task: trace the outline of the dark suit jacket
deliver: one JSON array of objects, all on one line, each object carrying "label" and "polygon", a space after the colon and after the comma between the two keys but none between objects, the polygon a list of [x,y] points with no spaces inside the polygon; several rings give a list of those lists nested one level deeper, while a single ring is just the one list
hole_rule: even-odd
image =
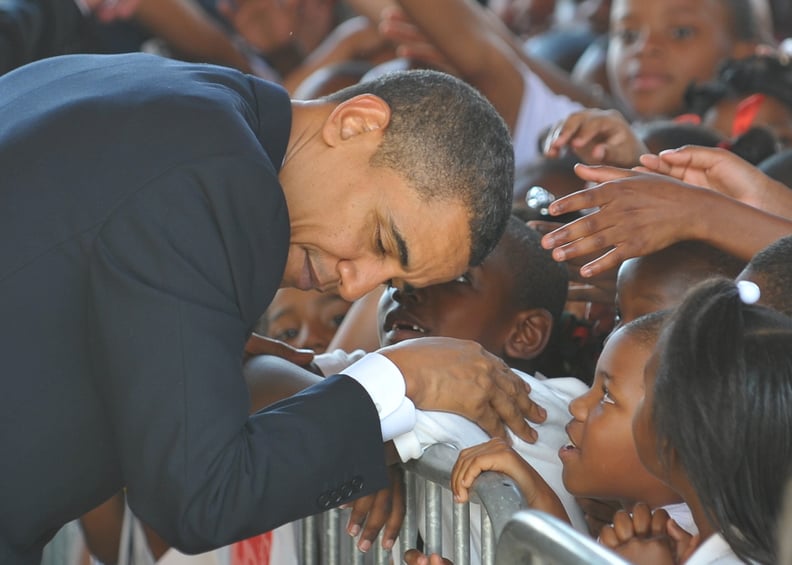
[{"label": "dark suit jacket", "polygon": [[34,560],[40,546],[62,523],[81,515],[126,484],[131,508],[178,548],[193,552],[225,544],[386,485],[379,421],[372,401],[356,381],[340,375],[248,418],[249,397],[241,372],[242,347],[249,332],[281,281],[289,240],[288,214],[277,176],[290,129],[291,109],[286,93],[278,87],[228,69],[176,62],[145,55],[69,56],[37,62],[0,77],[0,379],[0,563]]}]

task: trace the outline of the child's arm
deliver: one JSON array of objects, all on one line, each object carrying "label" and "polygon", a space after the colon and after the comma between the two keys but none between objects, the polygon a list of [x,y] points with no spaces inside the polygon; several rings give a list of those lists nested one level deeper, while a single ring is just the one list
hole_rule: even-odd
[{"label": "child's arm", "polygon": [[686,146],[679,149],[664,151],[657,155],[644,155],[641,159],[641,163],[647,170],[669,175],[687,183],[715,190],[749,205],[777,215],[792,218],[792,190],[783,184],[770,178],[757,168],[733,153],[723,149],[692,146]]},{"label": "child's arm", "polygon": [[639,164],[639,157],[649,151],[638,137],[622,114],[616,110],[604,110],[591,108],[573,113],[556,125],[544,140],[544,152],[547,157],[556,158],[560,156],[563,149],[569,147],[584,162],[590,164],[605,164],[623,167],[631,167]]},{"label": "child's arm", "polygon": [[518,56],[487,20],[488,12],[468,0],[434,0],[430,3],[423,0],[399,0],[399,4],[409,18],[459,73],[461,77],[475,86],[490,100],[513,131],[516,124],[523,92],[523,79],[520,69],[522,64]]},{"label": "child's arm", "polygon": [[570,524],[570,519],[557,495],[531,465],[526,461],[501,438],[494,438],[487,442],[461,451],[451,475],[451,488],[457,502],[466,502],[469,497],[469,491],[475,479],[484,471],[495,471],[504,473],[514,480],[530,507],[549,513]]},{"label": "child's arm", "polygon": [[765,212],[712,190],[687,184],[668,176],[602,166],[594,167],[578,165],[575,172],[583,179],[601,184],[558,199],[548,206],[552,216],[592,208],[597,210],[544,236],[542,242],[545,248],[552,249],[555,260],[564,261],[594,253],[599,257],[580,268],[581,275],[587,278],[619,266],[625,259],[649,254],[684,240],[702,241],[747,261],[759,250],[792,231],[792,220]]}]

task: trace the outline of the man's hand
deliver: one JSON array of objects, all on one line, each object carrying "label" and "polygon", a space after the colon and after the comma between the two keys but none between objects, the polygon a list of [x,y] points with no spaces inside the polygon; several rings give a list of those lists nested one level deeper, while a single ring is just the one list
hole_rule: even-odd
[{"label": "man's hand", "polygon": [[504,361],[488,352],[480,345],[471,341],[439,337],[429,337],[409,340],[377,351],[388,358],[400,369],[405,380],[407,397],[411,399],[417,408],[457,413],[473,421],[493,437],[507,438],[505,427],[510,428],[517,436],[529,442],[534,442],[537,437],[536,432],[526,423],[526,419],[538,423],[545,420],[546,412],[529,398],[530,386],[510,370]]}]

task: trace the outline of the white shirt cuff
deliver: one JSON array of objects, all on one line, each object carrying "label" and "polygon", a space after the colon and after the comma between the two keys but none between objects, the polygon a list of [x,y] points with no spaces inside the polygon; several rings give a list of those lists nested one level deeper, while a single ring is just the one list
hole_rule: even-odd
[{"label": "white shirt cuff", "polygon": [[421,457],[423,453],[423,447],[415,431],[414,430],[393,438],[395,448],[402,462],[406,462],[413,459],[417,459]]},{"label": "white shirt cuff", "polygon": [[343,373],[358,381],[366,390],[374,403],[380,419],[383,441],[388,441],[396,437],[411,431],[415,425],[416,419],[416,412],[413,402],[405,396],[406,386],[402,375],[397,366],[386,357],[377,353],[369,353],[362,358],[345,369]]}]

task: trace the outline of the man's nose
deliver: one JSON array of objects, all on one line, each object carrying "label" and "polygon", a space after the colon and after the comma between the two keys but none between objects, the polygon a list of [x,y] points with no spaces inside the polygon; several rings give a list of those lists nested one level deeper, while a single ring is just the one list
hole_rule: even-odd
[{"label": "man's nose", "polygon": [[358,299],[392,278],[396,275],[393,269],[378,261],[340,261],[337,266],[339,281],[337,289],[342,298],[350,302]]}]

